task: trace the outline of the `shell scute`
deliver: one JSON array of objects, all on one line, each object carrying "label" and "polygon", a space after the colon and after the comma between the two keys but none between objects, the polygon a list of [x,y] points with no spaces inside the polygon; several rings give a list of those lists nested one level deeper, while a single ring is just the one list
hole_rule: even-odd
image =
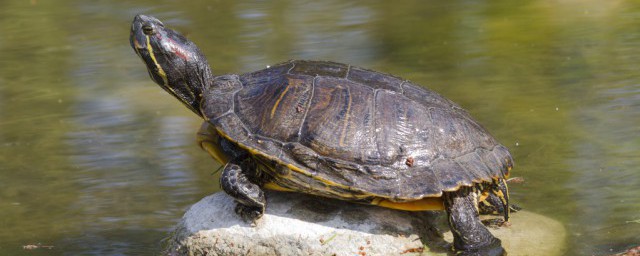
[{"label": "shell scute", "polygon": [[[211,121],[230,140],[257,157],[290,169],[292,172],[275,172],[271,174],[278,184],[298,191],[344,199],[356,199],[381,197],[396,201],[406,201],[441,196],[443,191],[451,191],[480,182],[490,182],[494,179],[506,177],[513,162],[507,149],[498,143],[488,132],[457,105],[436,93],[396,77],[339,63],[307,61],[291,61],[262,70],[242,75],[237,80],[242,83],[242,89],[233,93],[233,110]],[[218,102],[210,92],[205,98],[203,109],[228,108],[229,102],[221,101],[221,107],[208,106]]]}]

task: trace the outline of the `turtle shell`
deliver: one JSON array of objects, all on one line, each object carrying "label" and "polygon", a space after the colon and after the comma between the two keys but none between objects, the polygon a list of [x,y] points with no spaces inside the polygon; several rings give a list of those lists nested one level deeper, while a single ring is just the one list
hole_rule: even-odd
[{"label": "turtle shell", "polygon": [[397,77],[340,63],[313,61],[291,61],[258,71],[241,75],[225,75],[216,77],[211,85],[204,90],[201,109],[206,120],[227,140],[250,153],[264,171],[268,173],[273,182],[286,189],[342,199],[357,200],[375,197],[387,198],[398,202],[441,196],[443,191],[453,191],[462,187],[506,177],[512,165],[512,159],[507,149],[499,143],[461,107],[434,92]]}]

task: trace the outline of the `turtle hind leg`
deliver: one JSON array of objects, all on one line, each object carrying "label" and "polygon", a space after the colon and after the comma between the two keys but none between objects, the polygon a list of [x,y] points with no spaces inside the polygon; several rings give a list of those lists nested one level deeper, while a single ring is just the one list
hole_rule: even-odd
[{"label": "turtle hind leg", "polygon": [[447,210],[449,225],[454,237],[454,247],[459,255],[506,255],[499,239],[493,236],[480,220],[477,205],[477,193],[475,188],[465,187],[461,187],[458,191],[445,192],[443,196],[446,212]]},{"label": "turtle hind leg", "polygon": [[[507,224],[510,218],[510,214],[518,211],[523,208],[509,202],[509,194],[507,185],[505,179],[499,179],[488,185],[487,196],[483,201],[479,203],[480,214],[484,214],[497,215],[502,214],[504,218],[503,222]],[[492,219],[492,223],[498,223],[498,221],[493,221]]]},{"label": "turtle hind leg", "polygon": [[222,189],[229,195],[235,199],[236,203],[235,211],[245,222],[253,223],[263,215],[266,205],[266,200],[263,190],[256,184],[250,181],[239,165],[233,161],[226,164],[221,175],[220,182]]}]

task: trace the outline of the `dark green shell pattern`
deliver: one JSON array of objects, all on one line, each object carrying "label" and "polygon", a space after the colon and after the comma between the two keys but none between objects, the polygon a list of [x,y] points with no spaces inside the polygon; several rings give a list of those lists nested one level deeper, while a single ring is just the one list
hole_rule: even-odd
[{"label": "dark green shell pattern", "polygon": [[231,141],[248,151],[265,166],[266,170],[279,185],[298,191],[351,200],[381,197],[400,202],[441,196],[442,192],[506,177],[512,165],[512,159],[507,149],[499,143],[462,108],[436,93],[396,77],[381,73],[339,63],[315,61],[292,61],[242,75],[225,75],[216,77],[214,83],[204,91],[201,108],[205,118]]}]

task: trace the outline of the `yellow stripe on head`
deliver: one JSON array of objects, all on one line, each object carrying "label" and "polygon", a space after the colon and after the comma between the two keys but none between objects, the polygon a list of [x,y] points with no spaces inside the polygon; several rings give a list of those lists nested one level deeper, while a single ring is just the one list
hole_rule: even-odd
[{"label": "yellow stripe on head", "polygon": [[169,87],[168,86],[168,81],[166,73],[164,71],[161,66],[157,61],[157,60],[153,51],[153,49],[150,43],[150,38],[147,34],[146,37],[146,43],[149,54],[152,60],[155,64],[158,70],[158,74],[163,80],[163,85],[167,86],[167,88],[171,88]]}]

